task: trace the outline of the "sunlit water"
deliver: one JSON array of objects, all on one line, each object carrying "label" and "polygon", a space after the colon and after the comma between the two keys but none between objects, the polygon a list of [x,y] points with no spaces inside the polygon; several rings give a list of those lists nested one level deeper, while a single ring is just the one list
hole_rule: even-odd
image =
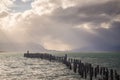
[{"label": "sunlit water", "polygon": [[[0,80],[82,80],[78,74],[66,68],[66,66],[61,63],[55,62],[50,62],[46,60],[36,59],[25,58],[24,59],[23,54],[19,53],[0,53]],[[75,54],[71,53],[73,54],[69,54],[68,53],[69,57],[78,58],[85,62],[89,62],[95,64],[93,65],[99,64],[103,66],[106,66],[112,68],[117,69],[118,72],[120,72],[120,62],[118,57],[120,57],[120,55],[116,54],[118,56],[108,55],[101,57],[100,54],[93,54],[95,55],[91,54],[92,55],[88,54]],[[59,55],[63,55],[65,54],[61,54]],[[75,57],[76,56],[78,57]]]},{"label": "sunlit water", "polygon": [[24,58],[23,55],[19,54],[10,54],[12,53],[6,54],[7,53],[3,54],[0,54],[0,80],[79,80],[80,78],[80,77],[68,69],[67,70],[66,66],[61,63],[55,62],[50,62],[46,60],[36,59]]}]

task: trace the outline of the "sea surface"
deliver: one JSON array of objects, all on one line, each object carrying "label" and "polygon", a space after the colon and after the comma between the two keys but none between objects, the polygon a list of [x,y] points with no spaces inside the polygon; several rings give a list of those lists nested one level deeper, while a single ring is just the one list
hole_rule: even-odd
[{"label": "sea surface", "polygon": [[[79,75],[68,69],[66,67],[64,64],[56,62],[50,62],[46,60],[36,59],[27,58],[23,57],[23,53],[7,53],[3,52],[5,53],[0,53],[0,80],[84,80],[86,79],[81,79]],[[68,54],[68,57],[77,58],[77,59],[81,59],[82,62],[92,63],[94,66],[97,65],[104,66],[106,67],[116,69],[120,74],[120,53],[67,53]],[[55,55],[60,56],[64,56],[65,53],[52,53]]]}]

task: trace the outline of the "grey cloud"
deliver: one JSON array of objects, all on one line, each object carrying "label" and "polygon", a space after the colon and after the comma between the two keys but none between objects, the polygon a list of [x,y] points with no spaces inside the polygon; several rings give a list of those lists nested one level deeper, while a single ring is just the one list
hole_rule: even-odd
[{"label": "grey cloud", "polygon": [[118,50],[119,52],[120,48],[120,35],[119,37],[120,32],[120,28],[119,25],[120,27],[120,22],[115,22],[111,23],[111,28],[109,29],[105,29],[101,28],[96,31],[99,33],[99,36],[92,38],[92,41],[91,41],[94,46],[95,47],[99,49],[101,49],[105,50],[109,49],[110,51],[115,50],[117,51]]},{"label": "grey cloud", "polygon": [[114,21],[113,23],[112,21],[112,26],[116,27],[118,31],[120,26],[120,21]]},{"label": "grey cloud", "polygon": [[9,13],[5,11],[1,11],[0,14],[0,18],[6,17],[8,14]]},{"label": "grey cloud", "polygon": [[120,1],[109,1],[109,2],[98,4],[90,5],[88,6],[86,5],[82,7],[77,6],[66,8],[68,9],[64,9],[60,8],[56,9],[56,10],[53,14],[52,19],[58,20],[60,22],[64,22],[70,24],[78,24],[82,23],[91,22],[99,24],[103,22],[107,22],[111,21],[111,19],[115,16],[120,14]]},{"label": "grey cloud", "polygon": [[114,1],[110,1],[105,3],[92,5],[90,6],[86,6],[79,9],[79,12],[86,14],[89,14],[93,15],[97,14],[95,15],[102,14],[107,14],[111,16],[114,15],[120,14],[120,1],[118,0],[112,0]]},{"label": "grey cloud", "polygon": [[101,28],[95,31],[100,35],[96,36],[94,36],[89,34],[88,33],[86,37],[88,38],[83,40],[87,40],[85,41],[90,43],[87,45],[87,46],[73,50],[74,51],[120,51],[120,35],[119,37],[120,31],[120,26],[119,28],[116,24],[116,27],[115,25],[113,26],[112,24],[112,28],[108,29],[105,29]]},{"label": "grey cloud", "polygon": [[[120,40],[119,33],[120,35],[120,30],[118,26],[120,26],[119,20],[118,22],[116,22],[112,19],[116,18],[114,17],[120,14],[120,1],[116,1],[118,0],[114,1],[110,1],[106,3],[98,4],[91,5],[82,7],[77,6],[68,8],[67,9],[63,9],[61,8],[56,10],[53,15],[52,17],[53,21],[54,19],[61,23],[69,24],[73,25],[70,27],[74,26],[88,23],[89,22],[93,24],[93,26],[91,27],[97,26],[97,27],[101,27],[102,22],[103,23],[107,23],[111,25],[112,26],[108,26],[112,28],[108,29],[100,28],[96,30],[95,31],[95,32],[100,35],[96,35],[98,36],[92,35],[90,34],[85,31],[79,30],[81,31],[76,32],[76,31],[74,32],[78,34],[76,35],[79,35],[79,39],[78,40],[85,40],[83,41],[88,42],[88,45],[87,45],[90,49],[90,47],[101,50],[103,49],[104,50],[109,50],[113,48],[114,49],[116,48],[117,50],[120,49]],[[80,45],[79,41],[77,43]],[[88,26],[90,27],[92,26]],[[112,21],[114,22],[111,22]],[[83,35],[80,35],[81,34]]]},{"label": "grey cloud", "polygon": [[[120,6],[118,5],[120,4],[119,1],[115,0],[117,1],[111,1],[104,3],[97,4],[93,4],[88,6],[87,5],[80,7],[79,5],[71,7],[64,9],[60,7],[56,9],[50,14],[49,15],[45,14],[41,16],[35,13],[35,12],[28,14],[24,15],[24,17],[20,16],[18,17],[20,20],[17,25],[18,29],[21,29],[26,30],[26,32],[27,36],[24,35],[26,38],[30,43],[26,43],[25,49],[26,47],[30,48],[28,49],[40,49],[37,47],[39,47],[42,49],[40,50],[44,50],[44,48],[40,46],[44,46],[43,45],[42,42],[42,41],[44,38],[49,36],[52,40],[59,40],[64,43],[70,45],[74,48],[80,48],[84,50],[88,48],[90,49],[91,48],[104,50],[108,48],[110,49],[118,47],[119,49],[120,41],[120,36],[119,38],[120,28],[119,30],[120,23],[119,21],[117,22],[113,20],[117,14],[118,16],[120,12],[119,10]],[[93,34],[82,28],[73,28],[75,27],[84,24],[88,24],[86,23],[91,23],[92,25],[87,27],[100,27],[97,29],[93,29],[93,31],[97,34]],[[111,25],[109,29],[100,28],[102,23],[107,23]],[[19,34],[23,33],[22,30],[21,31],[17,30],[19,31],[16,34],[20,35]],[[20,47],[20,49],[22,45],[21,43]],[[3,38],[1,37],[0,37],[1,40]],[[34,47],[30,47],[29,47],[29,46],[32,46]],[[6,47],[5,45],[4,49]],[[21,35],[20,37],[22,38]],[[43,42],[46,43],[48,42]],[[2,44],[3,45],[6,43]],[[19,43],[14,43],[17,44]]]}]

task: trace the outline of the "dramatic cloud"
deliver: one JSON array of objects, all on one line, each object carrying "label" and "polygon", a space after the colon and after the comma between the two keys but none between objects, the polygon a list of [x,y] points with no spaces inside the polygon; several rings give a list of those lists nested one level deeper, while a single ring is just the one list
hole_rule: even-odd
[{"label": "dramatic cloud", "polygon": [[1,0],[0,3],[0,11],[7,10],[7,11],[11,9],[8,9],[13,6],[14,6],[14,1],[16,0]]},{"label": "dramatic cloud", "polygon": [[[20,13],[17,7],[17,11],[11,9],[16,12],[4,11],[3,9],[0,13],[0,50],[19,50],[19,48],[21,48],[20,50],[30,49],[31,50],[40,50],[44,51],[45,49],[50,50],[60,50],[60,51],[76,49],[83,50],[107,50],[111,49],[111,51],[120,48],[120,39],[119,35],[120,31],[119,29],[120,23],[120,1],[118,0],[100,0],[99,2],[95,0],[85,0],[87,1],[79,0],[34,0],[31,4],[29,3],[31,5],[31,9],[26,10],[21,12]],[[26,3],[32,1],[30,0],[21,0]],[[11,46],[13,43],[13,48],[10,48],[10,44]],[[12,8],[7,8],[10,9]]]}]

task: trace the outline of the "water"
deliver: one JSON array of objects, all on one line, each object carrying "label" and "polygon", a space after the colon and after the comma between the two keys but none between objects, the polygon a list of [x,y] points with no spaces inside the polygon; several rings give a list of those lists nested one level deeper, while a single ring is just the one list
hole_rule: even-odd
[{"label": "water", "polygon": [[[120,74],[120,53],[116,53],[108,52],[110,53],[66,53],[67,54],[68,54],[68,57],[76,58],[82,60],[80,61],[84,62],[88,63],[86,62],[91,63],[95,66],[98,65],[105,67],[112,68],[112,69],[116,69],[119,74]],[[65,53],[63,53],[59,54],[59,52],[57,55],[61,56],[65,54]],[[55,54],[57,53],[53,53]]]},{"label": "water", "polygon": [[[81,77],[76,73],[73,72],[66,68],[66,66],[61,63],[54,62],[50,62],[46,60],[36,59],[25,58],[23,57],[23,53],[0,53],[0,80],[84,80],[79,78]],[[111,68],[117,69],[118,72],[120,72],[120,54],[118,53],[90,53],[68,53],[68,55],[69,57],[78,58],[82,60],[83,62],[87,62],[92,63],[95,65],[100,64],[98,65],[105,66]],[[61,55],[59,56],[66,54],[60,53],[56,53],[56,55]]]},{"label": "water", "polygon": [[46,60],[36,59],[25,58],[24,59],[23,54],[15,53],[1,53],[0,56],[0,80],[79,80],[80,78],[81,77],[77,75],[68,69],[67,70],[66,66],[61,63],[54,62],[50,62]]}]

